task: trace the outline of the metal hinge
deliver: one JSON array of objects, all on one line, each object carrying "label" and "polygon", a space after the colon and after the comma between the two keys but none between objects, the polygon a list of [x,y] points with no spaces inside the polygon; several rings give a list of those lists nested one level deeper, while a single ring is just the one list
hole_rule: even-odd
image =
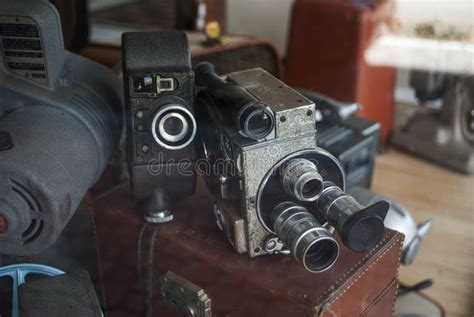
[{"label": "metal hinge", "polygon": [[165,303],[170,309],[178,312],[183,317],[212,317],[211,306],[211,300],[204,290],[200,287],[194,284],[170,271],[169,271],[160,278],[160,291]]}]

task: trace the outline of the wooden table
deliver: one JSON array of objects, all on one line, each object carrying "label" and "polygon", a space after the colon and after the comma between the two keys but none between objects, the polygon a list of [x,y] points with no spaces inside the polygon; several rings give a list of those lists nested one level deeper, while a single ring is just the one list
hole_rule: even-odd
[{"label": "wooden table", "polygon": [[474,315],[474,177],[459,174],[393,149],[389,149],[383,154],[379,155],[376,162],[373,190],[380,192],[402,203],[410,210],[418,223],[432,217],[436,219],[431,231],[423,242],[414,264],[400,268],[400,281],[409,284],[414,284],[426,278],[433,278],[435,284],[424,292],[444,306],[448,317],[465,317]]}]

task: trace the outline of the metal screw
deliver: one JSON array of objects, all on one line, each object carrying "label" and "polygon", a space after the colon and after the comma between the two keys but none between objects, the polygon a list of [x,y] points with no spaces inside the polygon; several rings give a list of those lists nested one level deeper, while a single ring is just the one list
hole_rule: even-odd
[{"label": "metal screw", "polygon": [[251,197],[249,198],[249,202],[251,205],[255,205],[256,203],[256,198],[255,197]]},{"label": "metal screw", "polygon": [[216,221],[217,226],[218,226],[221,231],[224,231],[225,221],[225,220],[220,209],[217,205],[214,205],[214,214]]},{"label": "metal screw", "polygon": [[144,216],[144,220],[147,222],[152,223],[164,223],[169,222],[173,220],[173,215],[171,211],[167,210],[163,211],[162,211],[154,213],[149,213]]},{"label": "metal screw", "polygon": [[143,118],[144,114],[143,111],[137,111],[136,113],[136,117],[139,119]]},{"label": "metal screw", "polygon": [[268,240],[265,247],[267,251],[273,251],[277,244],[275,240],[271,239],[269,240]]}]

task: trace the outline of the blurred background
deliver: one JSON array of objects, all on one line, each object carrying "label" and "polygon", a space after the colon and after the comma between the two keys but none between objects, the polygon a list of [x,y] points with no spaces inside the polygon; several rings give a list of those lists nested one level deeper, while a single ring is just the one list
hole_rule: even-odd
[{"label": "blurred background", "polygon": [[381,195],[389,198],[398,209],[398,227],[407,237],[400,275],[403,290],[420,294],[418,299],[400,296],[396,314],[411,312],[411,316],[444,316],[472,316],[474,312],[474,176],[474,2],[470,0],[139,0],[105,0],[71,1],[53,1],[61,14],[66,48],[121,72],[121,33],[128,31],[170,29],[187,30],[191,46],[193,63],[209,61],[216,65],[217,72],[222,74],[254,67],[261,67],[316,101],[318,110],[317,123],[319,145],[341,159],[348,177],[348,185],[366,201]]}]

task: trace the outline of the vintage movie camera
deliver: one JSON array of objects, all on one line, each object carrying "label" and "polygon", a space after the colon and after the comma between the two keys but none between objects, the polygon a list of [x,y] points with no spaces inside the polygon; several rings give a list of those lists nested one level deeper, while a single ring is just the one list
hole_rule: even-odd
[{"label": "vintage movie camera", "polygon": [[380,125],[378,122],[357,116],[356,112],[360,109],[360,105],[356,103],[341,103],[333,99],[315,92],[306,90],[300,90],[301,93],[316,104],[316,121],[318,133],[317,141],[319,146],[332,154],[340,161],[345,173],[346,179],[346,190],[359,186],[367,188],[371,187],[372,178],[375,160],[380,139]]},{"label": "vintage movie camera", "polygon": [[0,254],[17,255],[36,255],[54,243],[69,221],[88,189],[98,180],[119,144],[122,128],[123,98],[121,81],[113,72],[96,63],[64,50],[59,14],[49,1],[33,1],[20,0],[11,2],[1,1],[0,6],[0,94],[2,98],[0,102]]},{"label": "vintage movie camera", "polygon": [[383,200],[365,208],[345,192],[345,176],[342,167],[337,159],[326,151],[316,146],[315,104],[262,69],[253,69],[231,73],[222,77],[217,76],[212,65],[208,63],[201,63],[195,67],[196,84],[202,88],[198,93],[196,103],[198,111],[201,155],[206,160],[198,162],[198,170],[203,173],[216,201],[214,211],[218,226],[222,229],[237,252],[247,253],[252,257],[265,254],[290,253],[310,272],[324,271],[334,264],[339,254],[339,243],[332,233],[334,227],[343,243],[354,251],[365,251],[371,248],[380,240],[384,230],[383,220],[390,205]]},{"label": "vintage movie camera", "polygon": [[142,205],[145,221],[153,223],[165,222],[172,219],[172,203],[175,198],[192,194],[195,190],[196,176],[194,165],[196,153],[193,141],[197,131],[197,125],[193,114],[194,80],[187,38],[185,32],[171,31],[161,31],[159,32],[133,32],[124,34],[122,39],[124,79],[126,102],[127,128],[127,157],[133,198]]}]

